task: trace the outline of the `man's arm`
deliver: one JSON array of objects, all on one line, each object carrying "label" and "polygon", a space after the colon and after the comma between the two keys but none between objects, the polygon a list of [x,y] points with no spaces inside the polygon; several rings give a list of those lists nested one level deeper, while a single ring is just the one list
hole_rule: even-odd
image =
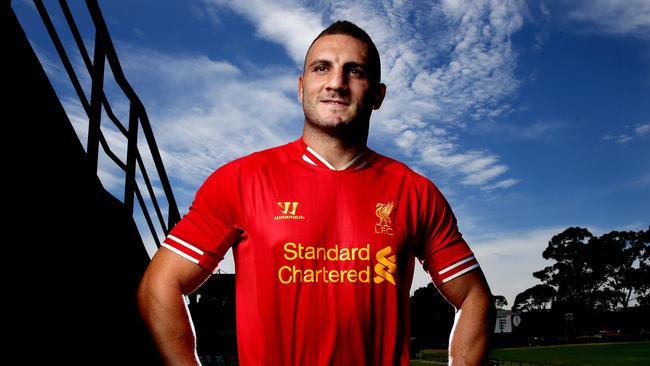
[{"label": "man's arm", "polygon": [[195,335],[187,307],[182,296],[191,293],[197,288],[209,277],[210,273],[193,263],[165,248],[161,247],[152,259],[141,281],[137,296],[140,312],[166,365],[200,365],[196,351]]},{"label": "man's arm", "polygon": [[456,308],[456,316],[450,337],[449,354],[449,364],[454,366],[463,365],[480,365],[484,363],[487,356],[489,337],[493,331],[494,325],[495,312],[488,286],[481,270],[476,269],[440,286],[438,291]]}]

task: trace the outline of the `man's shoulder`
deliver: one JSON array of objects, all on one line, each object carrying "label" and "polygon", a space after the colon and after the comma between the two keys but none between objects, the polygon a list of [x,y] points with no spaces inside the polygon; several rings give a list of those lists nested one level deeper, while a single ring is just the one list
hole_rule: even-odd
[{"label": "man's shoulder", "polygon": [[410,180],[419,185],[424,184],[433,184],[430,179],[400,160],[375,152],[377,169],[381,169],[383,174],[397,175],[402,176]]},{"label": "man's shoulder", "polygon": [[295,147],[295,141],[292,141],[285,144],[253,152],[228,162],[216,169],[216,171],[223,170],[238,170],[251,168],[255,169],[263,165],[266,166],[274,164],[283,164],[293,156],[291,153]]}]

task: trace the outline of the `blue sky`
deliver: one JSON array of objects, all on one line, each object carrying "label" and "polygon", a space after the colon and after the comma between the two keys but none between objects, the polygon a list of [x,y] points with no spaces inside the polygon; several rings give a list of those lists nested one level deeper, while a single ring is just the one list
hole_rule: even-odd
[{"label": "blue sky", "polygon": [[[442,1],[420,2],[386,1],[243,1],[196,0],[186,1],[99,2],[127,77],[145,104],[181,210],[186,212],[196,189],[212,170],[231,159],[298,138],[302,128],[302,111],[296,91],[304,54],[313,37],[333,20],[349,19],[369,31],[382,55],[382,75],[389,91],[383,107],[373,115],[369,145],[376,151],[400,159],[435,182],[453,205],[461,230],[478,256],[494,293],[505,295],[511,303],[515,295],[536,283],[531,274],[547,265],[540,255],[552,236],[571,226],[586,226],[596,235],[615,230],[642,230],[650,223],[650,1]],[[14,8],[83,141],[87,119],[75,97],[31,2],[13,1]],[[100,176],[106,187],[120,197],[123,177],[104,159],[100,161]],[[90,19],[84,5],[74,2],[72,9],[90,50],[93,42]],[[128,121],[127,103],[107,80],[109,97],[118,117]],[[123,157],[126,143],[107,123],[102,127],[112,147]],[[88,96],[91,87],[78,55],[68,47]],[[47,7],[57,27],[63,31],[63,17],[52,2]],[[417,268],[413,290],[427,283],[427,274]],[[230,257],[221,266],[229,273],[234,270]],[[64,43],[71,44],[70,36],[63,35]]]}]

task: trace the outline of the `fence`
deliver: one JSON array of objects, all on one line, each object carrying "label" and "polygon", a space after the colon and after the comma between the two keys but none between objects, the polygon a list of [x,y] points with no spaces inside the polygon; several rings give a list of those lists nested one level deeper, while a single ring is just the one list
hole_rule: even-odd
[{"label": "fence", "polygon": [[[79,99],[80,103],[88,118],[88,129],[86,151],[91,167],[97,172],[100,145],[108,158],[125,173],[123,203],[132,216],[136,199],[156,246],[160,246],[160,228],[164,237],[179,220],[180,215],[154,136],[146,111],[143,104],[125,77],[99,6],[96,0],[87,0],[86,4],[95,28],[93,58],[91,60],[71,11],[66,1],[62,0],[58,2],[74,41],[75,45],[92,80],[89,101],[66,50],[42,0],[34,0],[34,3]],[[124,124],[115,114],[104,91],[105,70],[108,65],[117,85],[129,102],[128,125]],[[126,154],[126,161],[122,161],[110,147],[104,134],[101,129],[101,120],[102,112],[127,141]],[[162,186],[163,196],[167,204],[167,218],[164,217],[159,201],[154,192],[151,179],[138,146],[138,138],[139,130],[143,133],[147,147],[154,165],[154,176]],[[135,177],[140,178],[148,196],[144,196]],[[148,205],[153,207],[154,215],[149,212]],[[159,226],[155,225],[155,218]],[[47,4],[53,6],[53,2]]]}]

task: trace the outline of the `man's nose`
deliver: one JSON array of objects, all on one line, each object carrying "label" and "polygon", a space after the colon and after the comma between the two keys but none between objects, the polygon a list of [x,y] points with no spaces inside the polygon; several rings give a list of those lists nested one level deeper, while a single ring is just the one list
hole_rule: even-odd
[{"label": "man's nose", "polygon": [[329,76],[326,87],[329,89],[340,91],[341,90],[345,90],[347,87],[347,76],[343,68],[334,68],[330,71]]}]

